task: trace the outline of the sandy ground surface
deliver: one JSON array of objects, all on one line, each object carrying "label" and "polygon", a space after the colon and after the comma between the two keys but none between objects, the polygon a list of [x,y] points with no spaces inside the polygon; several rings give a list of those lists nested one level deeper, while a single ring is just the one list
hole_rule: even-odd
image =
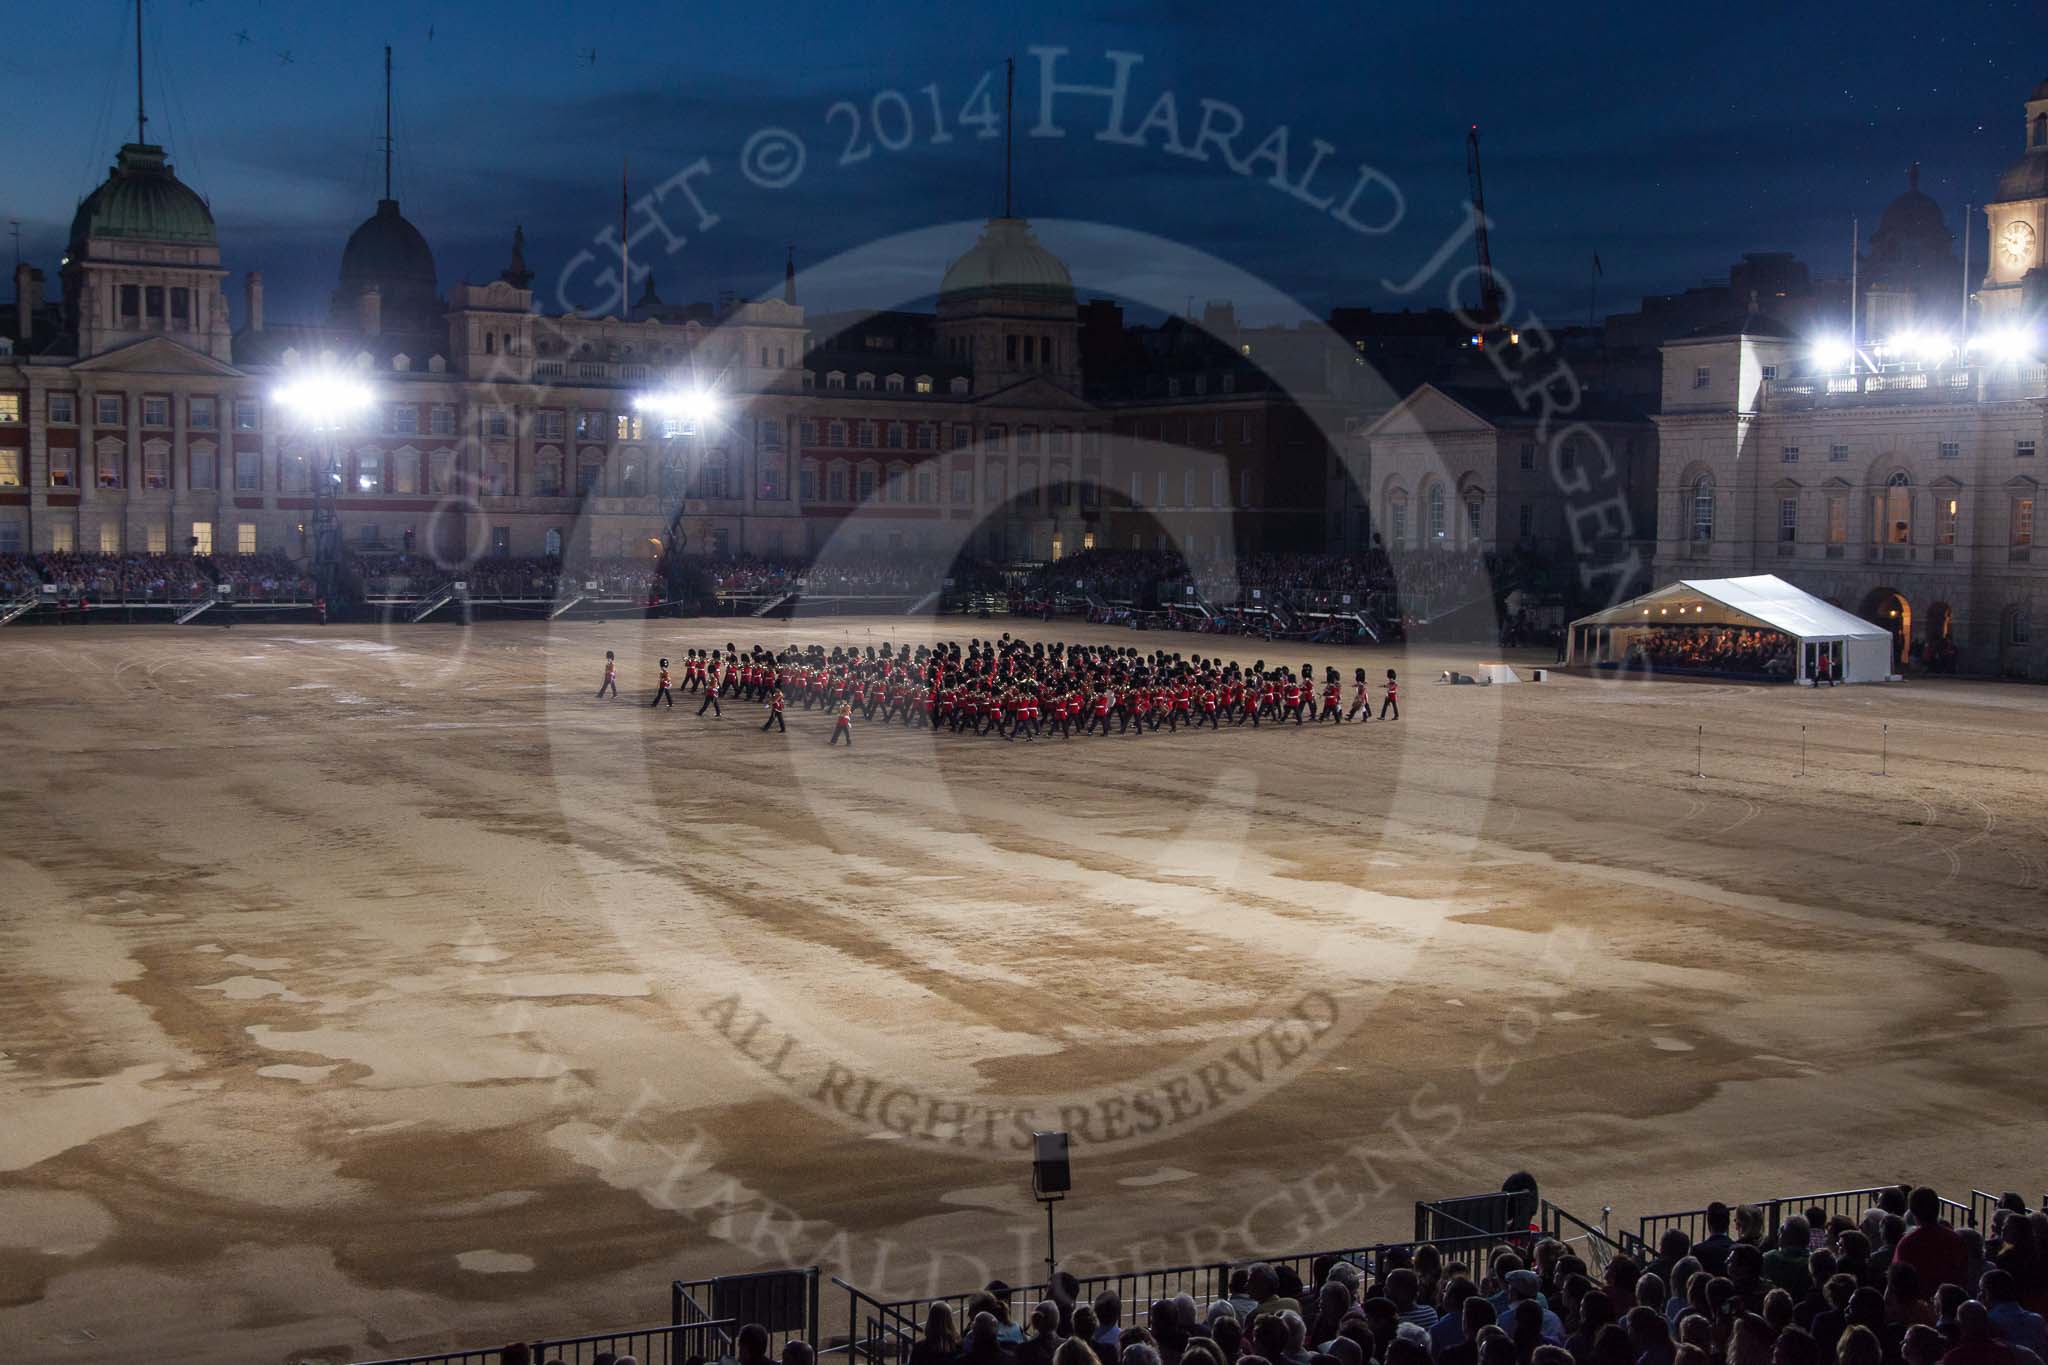
[{"label": "sandy ground surface", "polygon": [[[1019,1133],[1058,1126],[1075,1133],[1076,1194],[1060,1208],[1060,1250],[1079,1267],[1202,1260],[1405,1236],[1413,1198],[1477,1191],[1525,1165],[1566,1208],[1595,1217],[1913,1178],[1953,1191],[2041,1188],[2048,692],[1993,684],[1923,683],[1826,691],[1573,679],[1483,690],[1430,684],[1466,651],[1235,650],[1404,673],[1406,718],[1382,725],[1008,743],[859,726],[855,750],[828,750],[821,716],[793,711],[787,736],[758,733],[759,708],[730,704],[722,720],[644,706],[656,656],[731,640],[897,640],[1001,631],[1205,651],[1228,643],[1029,623],[751,622],[392,628],[10,629],[0,641],[0,1114],[0,1333],[13,1360],[329,1361],[665,1319],[670,1278],[793,1260],[896,1294],[1032,1278],[1044,1248]],[[619,651],[624,701],[592,701],[604,648]]]}]

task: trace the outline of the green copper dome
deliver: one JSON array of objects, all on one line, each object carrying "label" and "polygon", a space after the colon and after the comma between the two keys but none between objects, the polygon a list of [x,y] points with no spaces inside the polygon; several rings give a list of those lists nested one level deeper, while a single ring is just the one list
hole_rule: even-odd
[{"label": "green copper dome", "polygon": [[68,252],[74,258],[83,256],[89,238],[143,240],[202,246],[217,246],[215,224],[204,200],[175,176],[160,147],[146,144],[123,145],[107,180],[81,203],[72,222]]},{"label": "green copper dome", "polygon": [[1074,290],[1069,272],[1056,256],[1039,244],[1025,219],[997,218],[989,220],[975,246],[951,264],[944,275],[940,290],[941,300],[961,300],[987,296],[1020,297],[1067,304],[1074,302]]}]

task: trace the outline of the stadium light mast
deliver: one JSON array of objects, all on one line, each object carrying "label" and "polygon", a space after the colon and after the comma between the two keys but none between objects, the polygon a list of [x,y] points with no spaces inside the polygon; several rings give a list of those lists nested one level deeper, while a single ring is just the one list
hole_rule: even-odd
[{"label": "stadium light mast", "polygon": [[336,464],[335,437],[352,426],[375,400],[375,391],[362,379],[340,370],[325,368],[297,374],[273,391],[272,400],[295,419],[301,429],[317,436],[321,460],[312,483],[312,569],[324,601],[337,601],[342,578],[343,559],[336,498],[341,488],[341,474]]},{"label": "stadium light mast", "polygon": [[701,434],[719,415],[722,405],[713,389],[695,385],[643,393],[632,400],[635,409],[661,423],[662,459],[659,482],[668,513],[659,559],[659,570],[668,604],[677,603],[683,587],[682,557],[688,540],[683,526],[693,472],[689,466],[687,443],[695,438],[701,454]]}]

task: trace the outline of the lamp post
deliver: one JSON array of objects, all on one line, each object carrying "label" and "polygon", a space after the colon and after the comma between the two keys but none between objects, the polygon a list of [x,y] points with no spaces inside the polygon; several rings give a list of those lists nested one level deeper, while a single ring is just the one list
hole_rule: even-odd
[{"label": "lamp post", "polygon": [[711,390],[695,386],[644,393],[634,398],[633,407],[661,423],[662,461],[658,479],[667,512],[659,564],[666,602],[674,604],[683,590],[682,556],[688,539],[682,523],[686,514],[691,473],[687,458],[678,458],[678,442],[698,436],[719,412],[719,400]]},{"label": "lamp post", "polygon": [[312,570],[323,600],[336,601],[342,574],[342,547],[336,500],[342,476],[336,466],[335,437],[374,401],[374,391],[364,381],[337,370],[318,370],[297,375],[273,391],[273,401],[296,418],[302,429],[319,437],[320,462],[312,480]]}]

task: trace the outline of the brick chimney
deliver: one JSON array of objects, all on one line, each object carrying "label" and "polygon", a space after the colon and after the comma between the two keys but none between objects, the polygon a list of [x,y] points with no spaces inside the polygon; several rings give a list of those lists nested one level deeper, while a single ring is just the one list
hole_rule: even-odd
[{"label": "brick chimney", "polygon": [[263,297],[263,281],[260,272],[250,271],[245,276],[245,308],[248,330],[261,331],[264,326]]},{"label": "brick chimney", "polygon": [[42,306],[43,272],[23,262],[16,266],[14,278],[16,297],[16,333],[22,353],[27,353],[33,340],[36,316]]},{"label": "brick chimney", "polygon": [[381,289],[373,285],[362,293],[358,299],[360,329],[367,335],[373,336],[381,334]]}]

